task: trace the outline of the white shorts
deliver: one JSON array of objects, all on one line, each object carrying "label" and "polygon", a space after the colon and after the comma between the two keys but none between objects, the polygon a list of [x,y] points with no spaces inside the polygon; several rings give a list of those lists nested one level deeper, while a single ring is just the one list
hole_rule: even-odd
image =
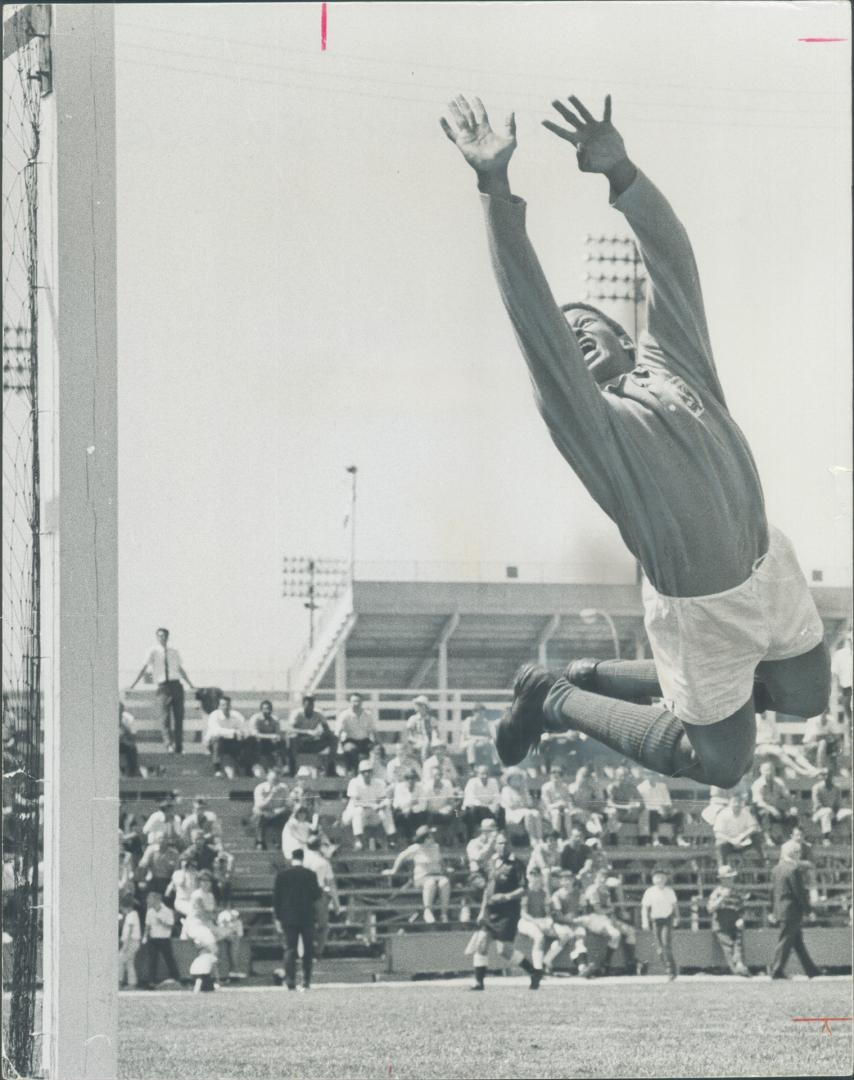
[{"label": "white shorts", "polygon": [[711,725],[732,715],[751,697],[756,666],[763,660],[783,660],[809,652],[824,638],[824,628],[790,541],[779,529],[769,525],[769,550],[756,563],[747,581],[725,592],[699,597],[670,597],[659,594],[645,578],[643,584],[644,619],[664,697],[672,701],[676,715],[682,720],[695,725]]}]

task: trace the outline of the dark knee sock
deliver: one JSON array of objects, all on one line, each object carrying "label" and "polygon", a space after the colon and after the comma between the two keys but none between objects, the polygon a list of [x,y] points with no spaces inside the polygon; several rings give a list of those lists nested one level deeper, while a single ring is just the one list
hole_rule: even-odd
[{"label": "dark knee sock", "polygon": [[531,962],[527,958],[523,958],[520,962],[519,966],[528,974],[532,974],[535,970]]},{"label": "dark knee sock", "polygon": [[597,662],[594,674],[585,688],[599,694],[628,701],[663,696],[654,659],[640,660],[605,660]]},{"label": "dark knee sock", "polygon": [[483,986],[485,977],[487,970],[486,966],[476,966],[474,969],[475,980],[477,985]]},{"label": "dark knee sock", "polygon": [[547,731],[577,730],[648,768],[667,776],[676,771],[676,751],[684,734],[682,722],[663,706],[647,706],[634,704],[579,689],[562,677],[558,679],[549,692],[543,708]]}]

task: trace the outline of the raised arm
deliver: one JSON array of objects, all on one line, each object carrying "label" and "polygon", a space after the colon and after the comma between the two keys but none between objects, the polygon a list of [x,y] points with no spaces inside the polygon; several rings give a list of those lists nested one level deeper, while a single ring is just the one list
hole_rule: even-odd
[{"label": "raised arm", "polygon": [[652,349],[651,355],[675,373],[711,391],[725,404],[711,349],[698,270],[687,233],[667,200],[628,157],[622,137],[611,121],[611,101],[608,95],[602,121],[597,121],[576,96],[568,98],[574,112],[557,100],[551,104],[573,130],[569,130],[550,121],[543,121],[544,127],[576,147],[578,168],[584,172],[600,172],[609,179],[611,204],[623,213],[637,238],[648,277],[646,308],[648,333],[662,352],[658,357]]},{"label": "raised arm", "polygon": [[514,115],[507,117],[503,134],[493,131],[483,105],[476,97],[472,106],[461,95],[448,105],[449,116],[440,120],[443,130],[475,172],[485,214],[491,260],[501,296],[531,376],[536,403],[555,444],[599,504],[613,517],[616,509],[615,484],[610,480],[611,460],[602,448],[611,442],[608,407],[586,364],[579,344],[555,301],[525,230],[525,202],[512,194],[507,167],[517,144]]}]

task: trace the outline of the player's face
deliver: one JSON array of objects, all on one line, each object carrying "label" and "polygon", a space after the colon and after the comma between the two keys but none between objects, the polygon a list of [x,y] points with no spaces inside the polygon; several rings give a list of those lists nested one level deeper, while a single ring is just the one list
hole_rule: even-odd
[{"label": "player's face", "polygon": [[570,326],[575,334],[584,356],[585,363],[598,384],[603,386],[631,370],[634,365],[632,352],[626,349],[619,335],[598,314],[582,309],[571,309],[565,314]]},{"label": "player's face", "polygon": [[508,838],[502,834],[499,834],[496,839],[495,844],[495,854],[502,858],[509,852],[510,848]]}]

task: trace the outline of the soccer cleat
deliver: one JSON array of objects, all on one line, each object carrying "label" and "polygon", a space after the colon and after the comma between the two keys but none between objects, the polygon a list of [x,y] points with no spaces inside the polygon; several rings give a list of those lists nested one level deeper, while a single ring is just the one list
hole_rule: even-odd
[{"label": "soccer cleat", "polygon": [[495,740],[496,749],[504,766],[518,765],[538,743],[543,732],[543,706],[549,691],[556,680],[555,676],[536,664],[525,664],[518,671],[514,680],[514,697],[510,708],[498,724]]},{"label": "soccer cleat", "polygon": [[535,970],[531,973],[530,980],[529,989],[534,990],[538,990],[543,976],[543,970],[533,969]]},{"label": "soccer cleat", "polygon": [[565,678],[574,686],[592,692],[596,692],[595,686],[596,670],[599,660],[591,658],[583,658],[572,661],[565,670]]}]

